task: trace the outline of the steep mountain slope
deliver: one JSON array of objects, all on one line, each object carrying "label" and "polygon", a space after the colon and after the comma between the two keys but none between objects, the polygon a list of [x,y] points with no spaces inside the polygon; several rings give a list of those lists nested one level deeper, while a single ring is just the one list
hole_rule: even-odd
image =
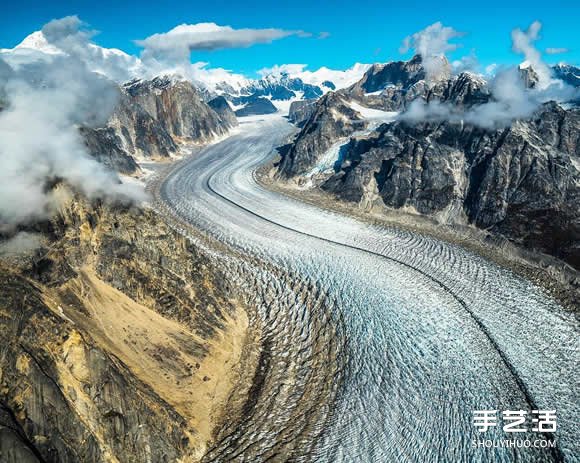
[{"label": "steep mountain slope", "polygon": [[297,97],[300,93],[302,97],[307,99],[320,97],[323,93],[323,89],[319,86],[304,83],[302,79],[290,77],[288,73],[282,73],[278,75],[269,75],[251,83],[247,86],[241,89],[240,94],[250,94],[258,96],[268,96],[275,100],[288,100]]},{"label": "steep mountain slope", "polygon": [[310,99],[308,100],[300,100],[292,102],[289,108],[289,112],[288,116],[289,120],[301,128],[311,116],[316,109],[316,100]]},{"label": "steep mountain slope", "polygon": [[120,88],[116,107],[108,122],[107,127],[95,129],[83,128],[82,133],[90,153],[97,159],[121,173],[130,174],[135,173],[138,168],[134,158],[165,158],[177,150],[180,143],[205,143],[224,134],[237,124],[237,120],[225,101],[204,102],[191,83],[166,76],[148,80],[134,80]]},{"label": "steep mountain slope", "polygon": [[315,108],[296,139],[290,150],[283,158],[280,165],[280,173],[290,176],[299,173],[305,173],[316,163],[321,155],[332,146],[336,140],[350,135],[357,130],[361,130],[366,127],[366,123],[362,115],[352,108],[340,93],[331,92],[320,99],[317,103]]},{"label": "steep mountain slope", "polygon": [[[315,165],[329,147],[340,139],[351,135],[365,124],[349,124],[344,122],[353,116],[364,122],[365,117],[351,104],[354,103],[369,108],[387,111],[402,111],[413,101],[420,97],[427,102],[432,101],[448,102],[458,106],[469,106],[488,101],[489,95],[485,81],[478,76],[469,72],[427,83],[422,69],[420,57],[416,56],[408,62],[395,62],[382,65],[374,65],[368,70],[360,81],[348,88],[326,95],[317,102],[315,108],[310,108],[306,115],[310,118],[299,121],[304,125],[291,149],[280,165],[280,173],[286,177],[304,174]],[[448,75],[446,70],[443,75]]]},{"label": "steep mountain slope", "polygon": [[235,109],[235,115],[241,117],[256,115],[272,114],[277,112],[276,106],[272,103],[270,99],[264,97],[253,95],[245,95],[237,97],[229,97],[230,100]]},{"label": "steep mountain slope", "polygon": [[82,462],[196,461],[202,456],[226,414],[230,421],[237,416],[236,396],[246,393],[253,369],[242,349],[252,336],[245,310],[210,260],[151,213],[71,200],[54,220],[35,227],[43,232],[44,246],[32,256],[0,256],[0,337],[0,460],[7,463],[38,462]]},{"label": "steep mountain slope", "polygon": [[222,96],[218,96],[208,101],[208,106],[216,112],[220,118],[223,127],[233,127],[237,125],[237,121],[235,113],[233,112],[226,99]]},{"label": "steep mountain slope", "polygon": [[552,67],[555,76],[567,83],[575,87],[580,87],[580,69],[579,67],[566,64],[559,64]]},{"label": "steep mountain slope", "polygon": [[164,128],[171,137],[178,140],[201,142],[207,141],[216,136],[224,135],[231,126],[222,121],[217,113],[204,102],[192,84],[186,81],[176,80],[169,77],[158,77],[151,80],[135,80],[124,85],[124,90],[128,93],[135,103],[139,105]]}]

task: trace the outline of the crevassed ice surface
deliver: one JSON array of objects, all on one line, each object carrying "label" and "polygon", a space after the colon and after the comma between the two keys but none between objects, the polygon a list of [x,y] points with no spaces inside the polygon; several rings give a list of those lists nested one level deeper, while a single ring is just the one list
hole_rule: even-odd
[{"label": "crevassed ice surface", "polygon": [[[457,246],[408,232],[366,224],[268,191],[256,183],[253,174],[292,129],[287,122],[277,115],[243,122],[237,134],[202,151],[180,165],[168,176],[161,188],[161,197],[173,213],[202,231],[242,253],[256,257],[317,282],[333,302],[333,322],[339,324],[336,335],[344,338],[336,355],[340,361],[334,377],[336,392],[327,411],[323,429],[300,461],[335,462],[560,461],[579,461],[578,320],[529,282]],[[558,411],[557,451],[528,448],[472,449],[472,439],[535,439],[547,436],[531,432],[515,435],[502,432],[501,424],[480,435],[472,423],[473,410],[529,410],[534,407]],[[252,449],[253,461],[260,461],[257,450],[265,434],[254,428],[243,449],[228,449],[228,459],[244,461],[244,454]],[[283,403],[274,403],[267,411],[272,420]],[[281,378],[276,378],[285,388],[300,387]],[[308,323],[304,316],[296,323]],[[241,438],[228,445],[240,445]]]}]

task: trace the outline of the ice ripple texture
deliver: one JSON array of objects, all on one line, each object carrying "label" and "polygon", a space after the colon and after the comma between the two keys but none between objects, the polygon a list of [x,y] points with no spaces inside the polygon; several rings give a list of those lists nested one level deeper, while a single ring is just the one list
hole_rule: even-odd
[{"label": "ice ripple texture", "polygon": [[[200,152],[173,170],[160,187],[160,200],[171,214],[250,259],[253,264],[229,264],[229,273],[244,281],[253,281],[252,291],[263,309],[262,324],[269,330],[268,355],[278,360],[265,366],[268,385],[255,400],[263,407],[224,439],[207,456],[212,461],[299,461],[338,462],[579,461],[579,365],[578,320],[530,282],[460,247],[414,233],[366,224],[345,216],[308,205],[267,190],[255,181],[254,172],[274,151],[292,129],[283,118],[272,116],[243,123],[237,134]],[[530,410],[535,408],[558,410],[557,451],[532,448],[473,449],[472,439],[482,438],[472,424],[473,410]],[[484,433],[486,439],[515,438],[497,426]],[[518,439],[545,437],[534,433],[517,434]],[[310,425],[313,432],[301,432]]]}]

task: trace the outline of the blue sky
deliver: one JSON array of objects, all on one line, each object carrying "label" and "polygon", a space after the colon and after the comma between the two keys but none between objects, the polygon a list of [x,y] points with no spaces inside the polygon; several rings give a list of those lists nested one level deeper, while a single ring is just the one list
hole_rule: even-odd
[{"label": "blue sky", "polygon": [[200,2],[168,1],[57,1],[21,1],[4,3],[0,20],[0,48],[13,47],[27,35],[52,19],[75,14],[101,32],[94,40],[102,46],[119,48],[129,53],[138,54],[140,50],[132,41],[160,32],[165,32],[181,23],[213,22],[238,28],[279,28],[293,30],[299,29],[314,33],[327,32],[331,35],[325,39],[291,37],[245,49],[233,49],[194,53],[191,61],[208,61],[212,65],[251,75],[257,70],[277,64],[304,63],[313,70],[323,65],[339,69],[347,68],[355,62],[381,62],[402,58],[398,51],[403,38],[437,21],[466,33],[458,42],[464,45],[450,56],[456,58],[473,50],[482,65],[520,62],[520,58],[511,52],[510,31],[515,27],[525,28],[534,20],[542,21],[543,27],[538,47],[570,48],[568,53],[544,57],[547,62],[564,61],[580,65],[580,49],[577,29],[580,16],[580,1],[541,2],[534,0],[508,2],[495,0],[483,2],[466,1],[460,2],[406,0],[394,2],[361,0],[355,1],[337,1],[295,0],[290,2],[248,0],[241,2],[213,0]]}]

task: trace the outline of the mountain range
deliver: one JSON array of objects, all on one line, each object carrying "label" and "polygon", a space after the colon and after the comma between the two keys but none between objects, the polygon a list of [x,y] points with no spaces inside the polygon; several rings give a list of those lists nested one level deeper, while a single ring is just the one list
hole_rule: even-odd
[{"label": "mountain range", "polygon": [[[578,92],[569,92],[567,101],[550,102],[554,88],[577,89],[580,84],[580,69],[563,63],[550,68],[556,86],[546,87],[531,64],[519,67],[519,79],[524,87],[542,96],[543,102],[497,100],[496,80],[468,71],[455,73],[449,62],[441,56],[437,74],[427,73],[419,54],[409,60],[358,66],[342,73],[324,68],[312,73],[299,66],[265,70],[259,79],[245,79],[230,73],[222,80],[196,80],[175,74],[147,78],[139,77],[118,83],[118,104],[105,126],[80,129],[91,156],[119,172],[130,175],[139,171],[138,159],[169,157],[183,142],[206,143],[227,133],[237,122],[237,117],[288,111],[288,118],[301,129],[295,139],[285,150],[278,166],[278,178],[307,184],[330,193],[338,199],[364,207],[393,209],[428,216],[443,223],[474,226],[503,236],[527,248],[556,256],[577,268],[580,264],[580,218],[577,206],[579,193]],[[90,58],[96,72],[107,74],[111,61],[120,62],[135,75],[142,65],[138,59],[115,49],[105,49],[91,44]],[[34,32],[15,48],[1,53],[12,64],[27,54],[51,55],[62,52],[48,43],[41,32]],[[497,124],[491,109],[505,116],[522,105],[526,111]]]},{"label": "mountain range", "polygon": [[[338,199],[366,208],[393,209],[431,217],[442,223],[474,226],[505,237],[526,248],[553,255],[580,269],[580,110],[574,102],[578,92],[566,87],[573,100],[559,104],[553,101],[539,104],[525,117],[515,117],[513,121],[493,124],[494,108],[509,112],[512,108],[508,102],[498,101],[491,82],[469,71],[453,76],[446,62],[434,81],[428,81],[419,55],[410,60],[373,65],[358,82],[345,89],[330,93],[309,104],[294,104],[289,117],[302,127],[293,143],[284,150],[277,169],[280,178],[308,184],[332,194]],[[568,86],[578,86],[579,68],[559,65],[553,68],[554,79],[563,79]],[[535,70],[525,66],[520,69],[522,88],[539,86]],[[416,117],[417,103],[423,112],[422,117]]]},{"label": "mountain range", "polygon": [[[189,69],[176,68],[156,69],[149,68],[137,57],[128,54],[118,49],[101,47],[93,43],[88,43],[84,58],[91,70],[105,75],[120,84],[138,78],[150,80],[161,75],[170,75],[178,79],[190,81],[206,101],[218,96],[225,96],[240,116],[272,113],[282,108],[286,110],[288,105],[272,103],[292,100],[316,98],[329,91],[345,87],[358,80],[370,65],[357,63],[347,70],[339,71],[323,67],[315,71],[305,70],[305,65],[287,65],[261,71],[262,76],[254,80],[222,69],[206,69],[206,63],[196,63]],[[0,56],[10,63],[17,64],[23,60],[30,60],[31,56],[40,59],[45,55],[57,55],[65,52],[48,42],[42,31],[36,31],[29,35],[20,43],[12,49],[0,49]]]}]

